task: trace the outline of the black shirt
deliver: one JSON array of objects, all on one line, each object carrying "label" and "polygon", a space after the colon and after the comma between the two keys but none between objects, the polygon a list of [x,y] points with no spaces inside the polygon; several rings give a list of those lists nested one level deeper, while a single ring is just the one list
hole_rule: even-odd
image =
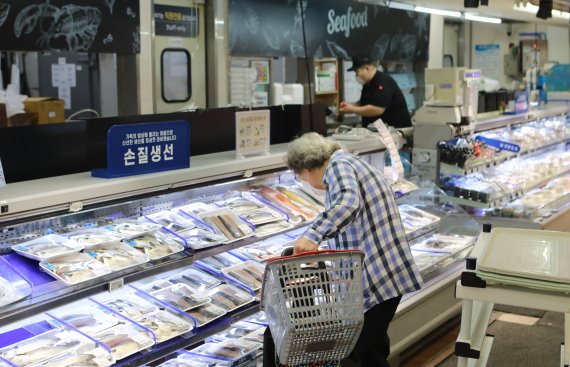
[{"label": "black shirt", "polygon": [[377,71],[371,81],[363,86],[359,103],[361,106],[372,105],[385,108],[385,112],[381,115],[373,117],[362,117],[363,127],[375,121],[380,117],[386,125],[392,126],[398,128],[408,127],[412,126],[411,122],[411,118],[403,93],[393,78],[383,72]]}]

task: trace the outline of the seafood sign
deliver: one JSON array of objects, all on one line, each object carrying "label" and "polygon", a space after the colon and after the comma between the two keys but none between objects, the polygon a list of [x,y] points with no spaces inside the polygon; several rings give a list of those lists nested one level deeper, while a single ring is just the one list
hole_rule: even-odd
[{"label": "seafood sign", "polygon": [[124,0],[120,1],[112,0],[77,0],[73,1],[53,0],[7,1],[0,1],[0,31],[2,35],[0,42],[0,49],[25,50],[64,50],[82,52],[139,53],[139,47],[132,47],[139,45],[139,4],[138,0]]}]

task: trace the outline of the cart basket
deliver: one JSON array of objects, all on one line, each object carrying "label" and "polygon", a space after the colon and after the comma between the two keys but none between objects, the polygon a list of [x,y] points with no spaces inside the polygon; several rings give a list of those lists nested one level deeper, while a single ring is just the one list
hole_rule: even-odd
[{"label": "cart basket", "polygon": [[[360,251],[318,251],[273,259],[268,262],[265,269],[261,301],[261,307],[266,313],[280,363],[292,366],[304,363],[314,363],[344,359],[353,349],[361,332],[364,320],[362,277],[362,265],[364,254]],[[327,265],[318,267],[318,263]]]}]

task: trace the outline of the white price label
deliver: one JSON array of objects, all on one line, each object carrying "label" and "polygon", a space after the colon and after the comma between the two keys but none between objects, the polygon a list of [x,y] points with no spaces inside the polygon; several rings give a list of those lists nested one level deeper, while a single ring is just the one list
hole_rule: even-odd
[{"label": "white price label", "polygon": [[140,345],[146,345],[149,341],[149,337],[145,335],[142,333],[135,333],[129,337],[131,338],[131,339]]},{"label": "white price label", "polygon": [[110,361],[106,358],[102,358],[103,357],[99,358],[93,358],[92,361],[93,362],[99,366],[104,367],[104,366],[108,366],[110,365]]}]

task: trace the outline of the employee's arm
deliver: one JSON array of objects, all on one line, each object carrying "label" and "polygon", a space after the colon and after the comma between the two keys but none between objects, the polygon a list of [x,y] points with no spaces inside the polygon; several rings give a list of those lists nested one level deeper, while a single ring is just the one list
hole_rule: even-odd
[{"label": "employee's arm", "polygon": [[362,106],[348,102],[342,102],[339,111],[345,113],[353,113],[357,114],[361,116],[368,117],[380,116],[387,110],[383,107],[376,106],[370,104]]}]

